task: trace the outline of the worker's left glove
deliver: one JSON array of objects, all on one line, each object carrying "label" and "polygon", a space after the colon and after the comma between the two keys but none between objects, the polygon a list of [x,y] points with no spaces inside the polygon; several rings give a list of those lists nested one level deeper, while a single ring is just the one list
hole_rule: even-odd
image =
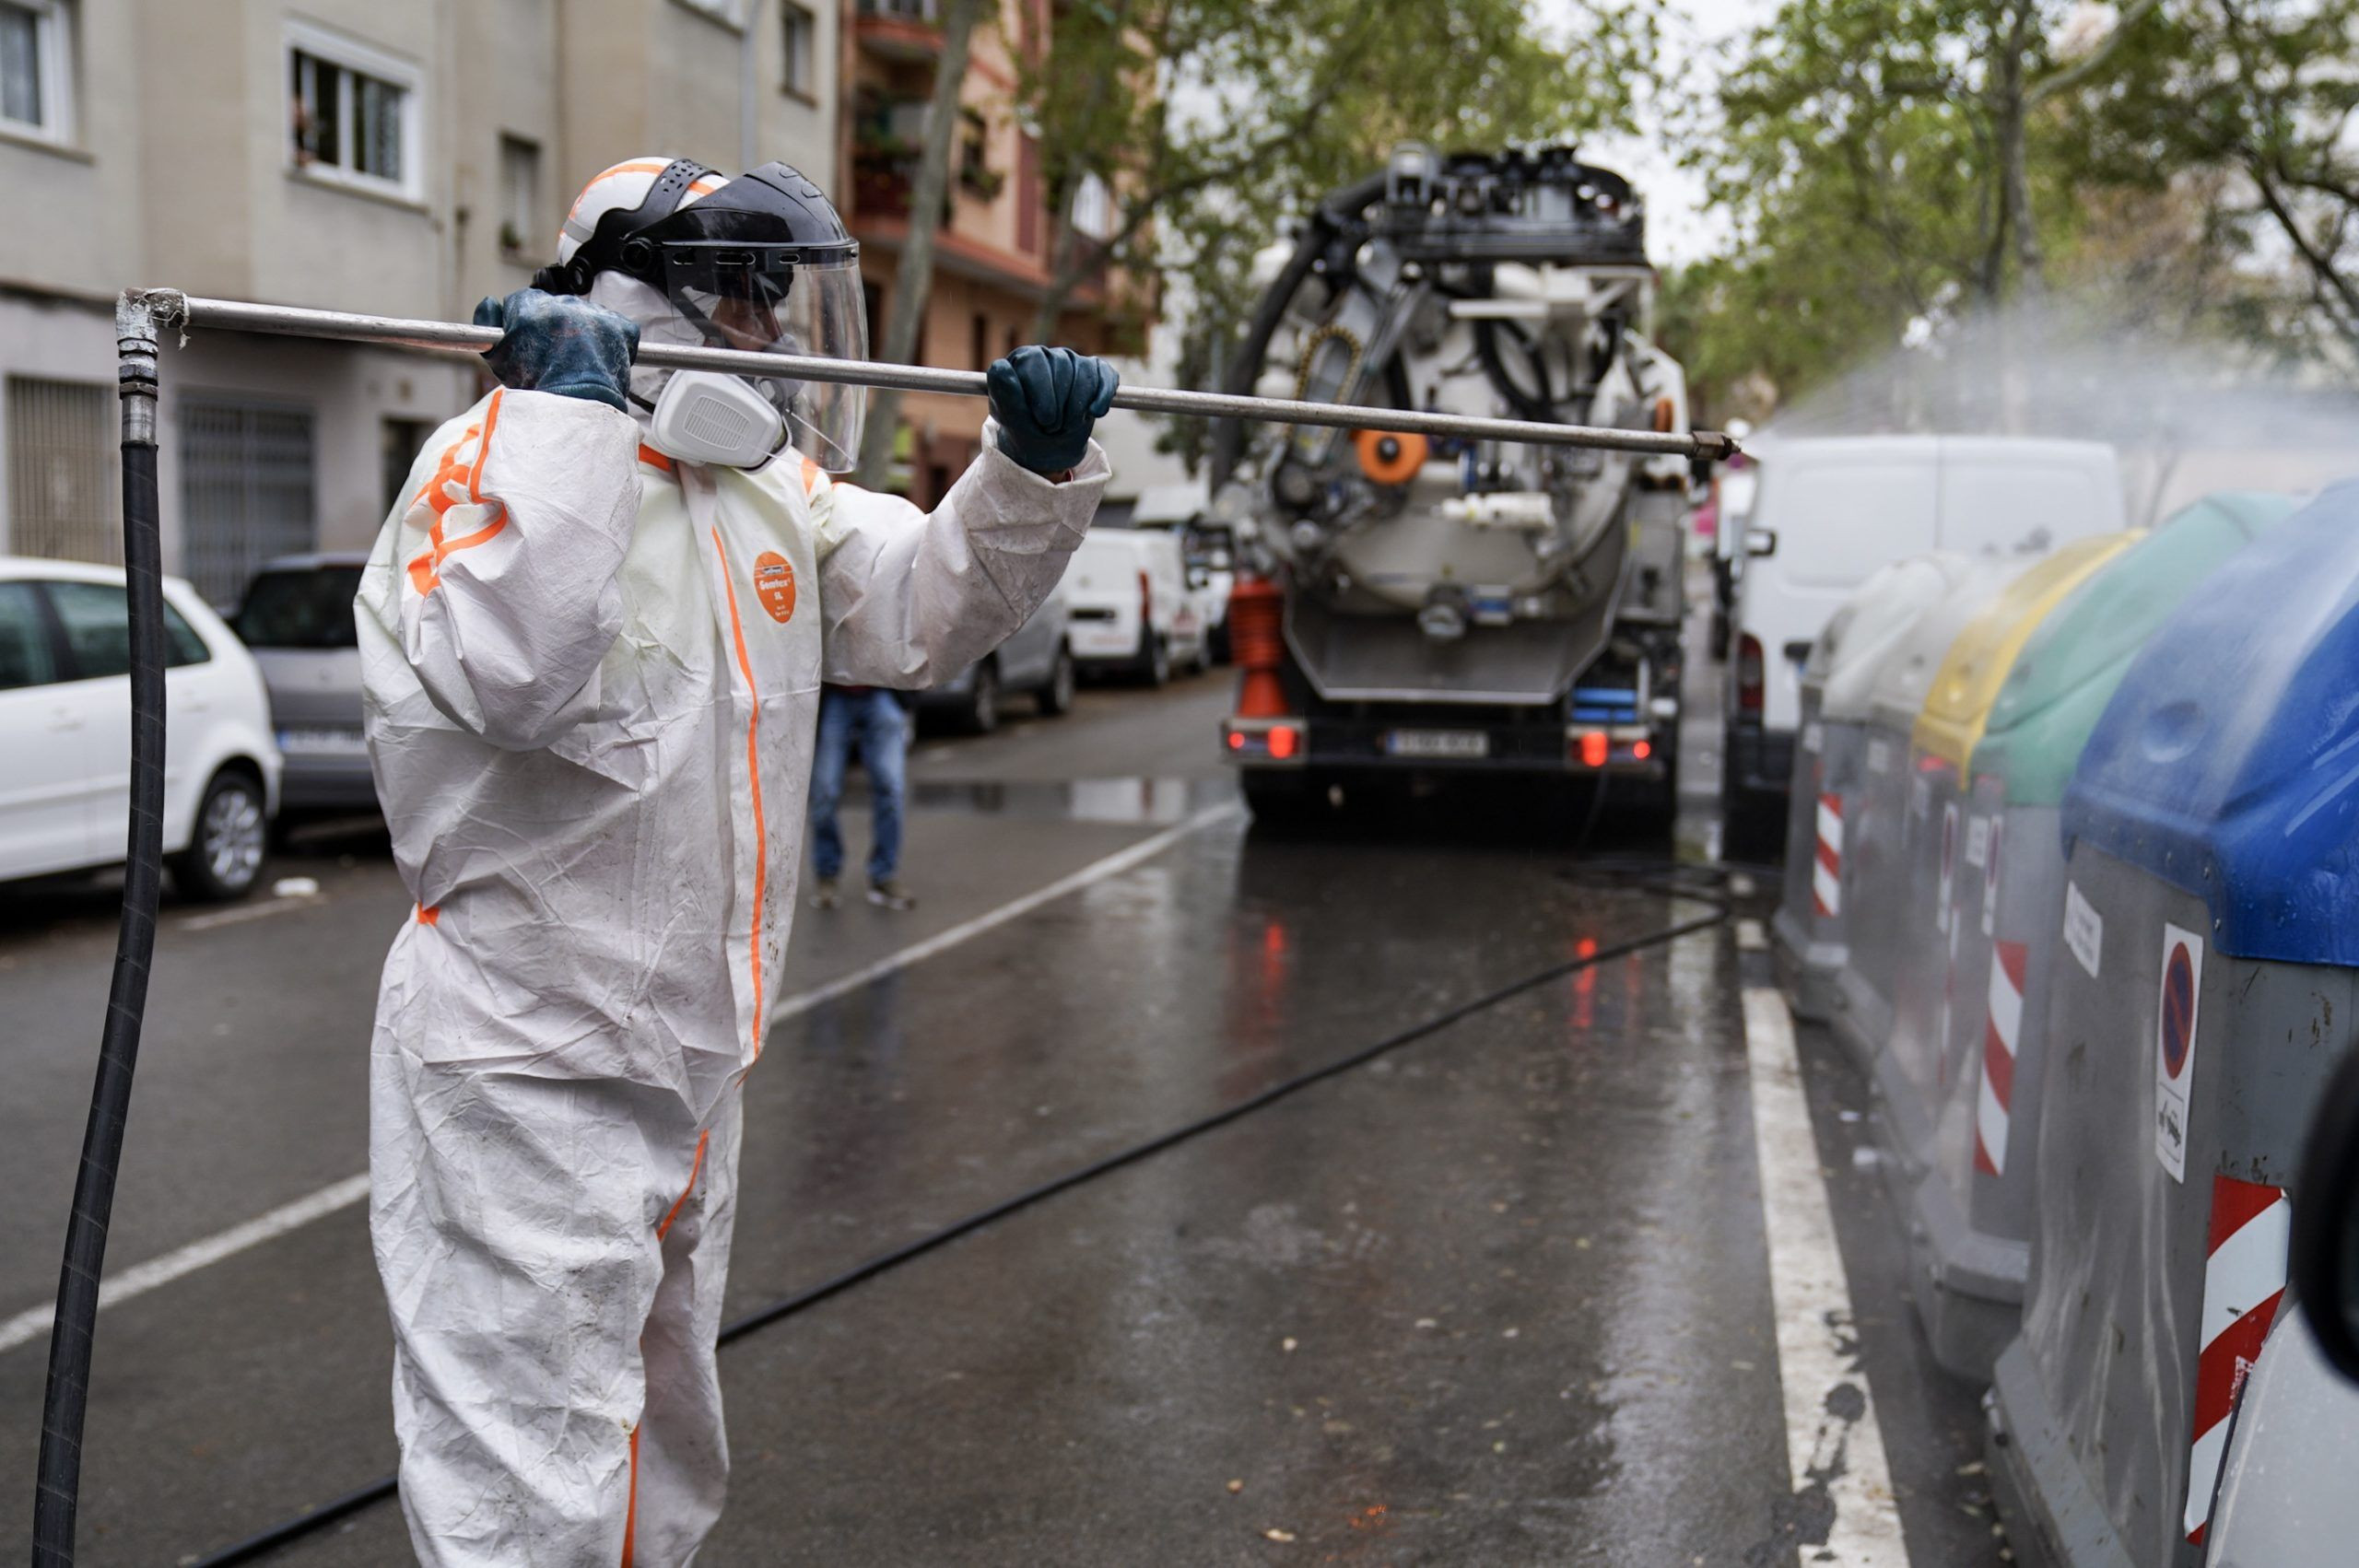
[{"label": "worker's left glove", "polygon": [[999,449],[1016,464],[1041,475],[1058,475],[1077,466],[1086,456],[1093,422],[1108,414],[1120,378],[1112,366],[1101,359],[1082,356],[1068,348],[1027,345],[992,363],[986,373],[990,405],[1000,426]]},{"label": "worker's left glove", "polygon": [[511,294],[504,301],[487,297],[475,309],[475,325],[500,327],[506,334],[484,355],[499,381],[511,388],[596,401],[628,414],[628,389],[631,362],[640,340],[638,323],[582,298],[528,288]]}]

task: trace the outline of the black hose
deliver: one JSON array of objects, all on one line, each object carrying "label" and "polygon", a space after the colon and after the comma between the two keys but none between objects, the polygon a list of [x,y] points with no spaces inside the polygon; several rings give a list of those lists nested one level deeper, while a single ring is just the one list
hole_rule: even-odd
[{"label": "black hose", "polygon": [[[89,1114],[74,1191],[51,1340],[37,1475],[32,1559],[35,1568],[69,1568],[74,1559],[82,1441],[107,1232],[126,1123],[153,953],[161,868],[165,743],[165,650],[156,450],[149,423],[143,441],[127,433],[122,448],[123,504],[131,669],[130,802],[126,869],[117,948]],[[154,397],[153,382],[136,389],[126,380],[125,397]]]},{"label": "black hose", "polygon": [[[1224,392],[1250,394],[1283,314],[1339,228],[1359,218],[1367,205],[1384,195],[1389,176],[1379,172],[1339,189],[1321,200],[1307,221],[1295,252],[1260,301],[1228,368]],[[1209,491],[1215,494],[1227,481],[1243,451],[1243,423],[1231,417],[1212,420],[1209,462]]]},{"label": "black hose", "polygon": [[[1711,890],[1650,880],[1637,883],[1649,891],[1707,904],[1711,912],[1546,966],[1215,1111],[1049,1180],[726,1324],[717,1337],[722,1345],[784,1320],[1027,1209],[1204,1135],[1567,975],[1717,926],[1730,918],[1729,906]],[[188,1564],[185,1568],[227,1568],[252,1561],[396,1492],[396,1479],[389,1476]],[[1690,868],[1657,861],[1604,867],[1610,872],[1677,872]]]}]

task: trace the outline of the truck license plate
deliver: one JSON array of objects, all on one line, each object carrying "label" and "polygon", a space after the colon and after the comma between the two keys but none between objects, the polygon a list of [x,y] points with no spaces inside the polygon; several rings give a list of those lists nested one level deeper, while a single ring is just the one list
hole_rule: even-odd
[{"label": "truck license plate", "polygon": [[1387,754],[1396,756],[1465,759],[1479,759],[1488,755],[1488,735],[1483,731],[1412,730],[1396,730],[1387,734]]}]

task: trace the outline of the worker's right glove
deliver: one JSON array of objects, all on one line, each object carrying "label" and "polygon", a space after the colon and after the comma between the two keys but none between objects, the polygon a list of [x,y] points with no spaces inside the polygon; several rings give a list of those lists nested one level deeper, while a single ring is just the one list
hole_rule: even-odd
[{"label": "worker's right glove", "polygon": [[1108,413],[1120,378],[1106,361],[1083,356],[1068,348],[1025,345],[988,367],[987,386],[992,413],[1000,424],[999,449],[1020,466],[1047,477],[1075,468],[1086,457],[1093,422]]},{"label": "worker's right glove", "polygon": [[528,288],[511,294],[504,301],[487,297],[475,309],[475,325],[500,327],[506,334],[484,355],[498,380],[509,388],[597,401],[627,414],[628,376],[640,338],[639,324],[584,298]]}]

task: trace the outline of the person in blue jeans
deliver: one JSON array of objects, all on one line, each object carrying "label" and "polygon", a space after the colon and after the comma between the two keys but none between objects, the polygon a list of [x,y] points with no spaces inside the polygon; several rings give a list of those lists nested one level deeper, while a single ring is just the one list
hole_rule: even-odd
[{"label": "person in blue jeans", "polygon": [[912,907],[915,901],[897,880],[905,788],[906,714],[895,692],[881,687],[828,685],[823,688],[809,794],[815,868],[818,880],[812,900],[814,908],[828,909],[838,905],[845,847],[837,814],[851,755],[855,747],[870,779],[873,803],[873,844],[867,864],[870,902],[898,911]]}]

